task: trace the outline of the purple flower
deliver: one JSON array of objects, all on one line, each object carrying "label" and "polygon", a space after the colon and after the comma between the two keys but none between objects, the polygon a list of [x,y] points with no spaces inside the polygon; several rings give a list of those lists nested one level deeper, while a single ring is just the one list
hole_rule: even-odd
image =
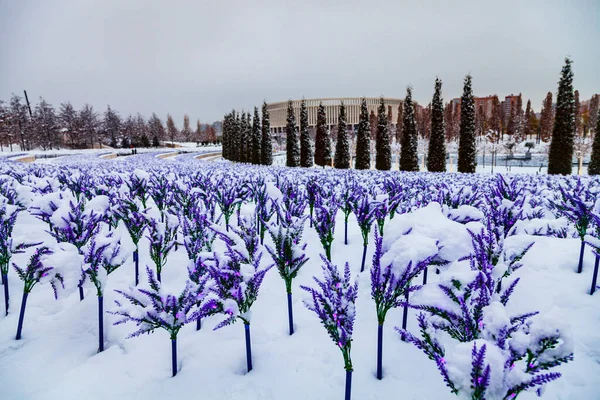
[{"label": "purple flower", "polygon": [[340,348],[343,354],[346,371],[353,371],[350,355],[353,327],[356,314],[355,305],[358,294],[358,282],[351,283],[349,264],[345,265],[343,277],[335,265],[322,255],[324,280],[313,277],[318,287],[317,289],[305,286],[300,287],[312,295],[312,303],[304,303],[308,309],[315,312],[331,338]]}]

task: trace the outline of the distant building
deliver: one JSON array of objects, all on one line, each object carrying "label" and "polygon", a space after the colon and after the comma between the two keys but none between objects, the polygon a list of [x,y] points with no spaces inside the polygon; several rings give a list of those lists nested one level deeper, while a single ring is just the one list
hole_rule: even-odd
[{"label": "distant building", "polygon": [[[478,112],[480,106],[482,107],[486,118],[490,118],[492,113],[493,105],[493,99],[494,95],[483,97],[474,97],[475,112]],[[460,106],[461,102],[461,98],[453,98],[451,102],[455,110]]]},{"label": "distant building", "polygon": [[[325,108],[326,114],[326,123],[330,128],[337,125],[340,105],[343,100],[345,106],[348,129],[352,129],[356,130],[359,122],[361,98],[324,98],[322,99],[305,99],[308,116],[308,123],[310,127],[316,127],[318,107],[321,102]],[[267,108],[270,119],[271,133],[275,134],[279,134],[284,132],[287,121],[287,113],[288,101],[281,101],[283,102],[268,103]],[[390,107],[392,112],[391,123],[395,126],[397,119],[398,106],[404,101],[396,98],[384,98],[384,102],[387,113]],[[376,115],[380,101],[380,97],[367,97],[366,99],[368,112],[374,111]],[[297,125],[299,124],[300,114],[301,100],[292,100],[292,107],[293,107]]]},{"label": "distant building", "polygon": [[502,113],[503,117],[503,122],[506,126],[510,117],[510,112],[513,105],[514,104],[516,105],[519,96],[511,94],[512,95],[505,96],[505,100],[501,102]]},{"label": "distant building", "polygon": [[493,100],[494,96],[492,95],[493,96],[479,97],[475,97],[475,111],[478,112],[480,108],[480,106],[483,110],[484,114],[486,118],[491,118],[493,107]]}]

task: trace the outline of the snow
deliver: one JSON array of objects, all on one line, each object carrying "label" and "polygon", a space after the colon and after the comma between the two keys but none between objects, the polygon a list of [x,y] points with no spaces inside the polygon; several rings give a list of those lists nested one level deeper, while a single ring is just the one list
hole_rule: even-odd
[{"label": "snow", "polygon": [[443,260],[448,261],[453,261],[468,255],[472,251],[471,238],[465,226],[449,219],[443,214],[442,209],[439,203],[432,202],[426,206],[409,213],[396,216],[385,224],[384,231],[383,250],[387,251],[396,240],[410,230],[411,234],[417,234],[437,241],[441,249],[438,256]]},{"label": "snow", "polygon": [[[252,312],[253,372],[245,373],[244,327],[240,322],[213,332],[212,328],[224,318],[220,315],[203,320],[200,332],[191,324],[184,327],[178,336],[179,372],[175,379],[170,376],[170,343],[168,334],[161,330],[132,339],[125,339],[135,328],[127,324],[112,326],[117,317],[105,313],[106,351],[97,354],[97,303],[94,287],[86,282],[84,301],[80,302],[76,288],[82,261],[73,245],[55,244],[51,261],[65,276],[65,290],[56,302],[49,287],[36,288],[29,296],[22,341],[14,340],[23,285],[12,269],[10,273],[11,311],[7,317],[0,313],[0,399],[103,399],[154,399],[195,397],[218,400],[333,399],[342,398],[345,374],[341,352],[331,342],[315,315],[303,306],[299,285],[315,286],[312,276],[322,276],[319,254],[323,252],[317,235],[307,221],[302,238],[309,260],[293,283],[295,334],[288,336],[285,284],[274,270],[267,273]],[[575,360],[558,368],[563,377],[547,386],[543,399],[597,399],[600,370],[600,319],[598,295],[588,296],[594,257],[588,247],[585,254],[582,274],[575,273],[581,241],[577,238],[555,238],[531,234],[539,229],[568,227],[566,220],[550,218],[523,220],[504,243],[508,259],[535,241],[522,260],[523,266],[510,276],[521,279],[506,309],[493,302],[484,312],[484,323],[492,333],[505,323],[508,316],[539,310],[541,315],[534,317],[529,335],[535,337],[559,329],[562,340],[556,354],[575,353]],[[420,399],[454,399],[433,363],[412,345],[401,341],[394,328],[402,323],[402,309],[391,309],[384,325],[384,380],[375,379],[377,315],[370,293],[369,273],[358,274],[362,253],[362,236],[353,214],[349,217],[348,246],[344,245],[342,212],[337,214],[332,260],[340,268],[349,261],[353,277],[358,276],[359,286],[352,349],[354,399],[369,400],[395,398]],[[465,205],[451,211],[432,201],[426,206],[385,221],[384,246],[392,263],[399,265],[439,252],[439,259],[451,262],[437,275],[430,270],[429,283],[411,297],[413,301],[437,303],[443,301],[435,282],[452,278],[468,283],[476,272],[470,270],[468,261],[456,261],[473,251],[469,230],[479,231],[481,223],[452,221],[480,220],[483,212]],[[25,205],[50,211],[50,201],[59,206],[52,219],[59,224],[74,198],[69,191],[42,194],[31,190],[49,185],[57,191],[58,183],[34,178],[30,184],[14,185]],[[133,282],[132,242],[121,224],[115,232],[115,240],[122,239],[124,264],[105,280],[105,309],[114,309],[115,289],[126,290]],[[181,246],[170,254],[163,271],[164,293],[179,293],[184,286],[189,262],[185,249]],[[48,225],[25,211],[19,214],[13,237],[54,243],[47,231]],[[450,371],[460,384],[469,387],[464,371],[470,370],[472,342],[446,347]],[[146,180],[159,160],[149,162],[145,155],[130,157],[139,161],[93,161],[94,168],[110,170],[121,164],[120,172],[133,172],[125,165],[132,162]],[[148,240],[144,237],[140,244],[140,286],[145,287],[145,265],[153,265],[148,254]],[[498,348],[487,346],[486,360],[495,365],[505,358]],[[107,199],[97,196],[85,206],[98,212],[108,207]],[[270,198],[284,197],[272,181],[266,181]],[[416,333],[416,312],[409,310],[408,329]],[[31,251],[13,256],[15,264],[24,265]],[[499,388],[502,376],[493,370],[491,388]],[[63,165],[79,165],[83,161],[65,156]],[[272,263],[269,255],[263,250],[261,269]],[[149,200],[150,216],[159,217],[154,202]],[[367,269],[374,251],[372,239],[367,252]],[[514,349],[532,339],[517,336]],[[242,206],[242,216],[252,212],[251,203]],[[532,392],[518,396],[520,400],[537,398]],[[180,159],[169,165],[202,162]],[[234,301],[225,306],[235,313],[239,312]],[[229,164],[214,166],[217,175]],[[35,168],[59,168],[52,165],[40,165]],[[475,341],[479,345],[489,342],[487,338]],[[238,226],[235,213],[230,225]],[[273,245],[266,234],[265,245]]]}]

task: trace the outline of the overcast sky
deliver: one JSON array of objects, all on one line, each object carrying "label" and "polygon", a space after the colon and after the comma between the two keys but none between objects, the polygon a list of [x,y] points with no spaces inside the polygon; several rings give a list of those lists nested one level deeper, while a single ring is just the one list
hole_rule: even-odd
[{"label": "overcast sky", "polygon": [[11,94],[27,89],[30,99],[36,101],[40,95],[56,106],[69,99],[77,108],[86,102],[103,111],[108,103],[124,115],[141,111],[147,118],[153,111],[163,118],[170,112],[180,127],[185,113],[204,122],[218,120],[232,108],[247,109],[260,103],[298,98],[379,96],[404,97],[407,84],[413,86],[413,98],[424,104],[431,100],[435,76],[443,78],[445,100],[460,96],[464,74],[472,73],[475,95],[523,93],[538,111],[547,91],[555,92],[564,57],[569,54],[574,60],[575,85],[584,100],[600,90],[600,1],[508,0],[481,1],[317,0],[290,1],[262,0],[243,1],[55,0],[0,0],[0,99],[8,100]]}]

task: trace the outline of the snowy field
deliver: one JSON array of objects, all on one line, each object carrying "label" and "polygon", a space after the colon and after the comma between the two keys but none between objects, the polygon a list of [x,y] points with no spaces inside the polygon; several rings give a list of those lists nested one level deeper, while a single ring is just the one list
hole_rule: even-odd
[{"label": "snowy field", "polygon": [[[89,154],[58,158],[48,163],[23,164],[0,159],[0,222],[7,228],[11,215],[18,212],[12,233],[0,237],[0,258],[14,252],[8,266],[9,314],[4,316],[4,302],[0,303],[0,399],[145,399],[190,398],[224,400],[343,399],[346,375],[341,349],[349,347],[351,335],[352,398],[361,400],[390,399],[455,399],[439,371],[446,371],[460,398],[472,399],[473,344],[488,346],[476,384],[486,387],[485,399],[533,399],[541,386],[544,399],[598,399],[600,380],[600,294],[589,295],[600,232],[597,198],[600,181],[587,177],[550,177],[546,175],[410,174],[246,166],[197,160],[195,153],[162,160],[152,153],[107,160]],[[313,276],[323,281],[323,243],[332,231],[331,260],[341,271],[348,262],[351,280],[359,283],[355,308],[345,297],[327,322],[333,325],[333,341],[316,315],[303,304],[313,299],[300,285],[318,289]],[[151,290],[144,270],[161,271],[160,300],[188,288],[198,304],[170,316],[129,304],[116,290],[128,292],[135,283],[134,243],[130,232],[138,225],[143,230],[139,244],[139,287]],[[267,271],[250,312],[242,308],[252,302],[257,274],[273,264],[271,231],[291,234],[301,226],[304,230],[289,243],[293,256],[309,258],[291,282],[294,335],[289,334],[286,286],[276,266]],[[402,327],[406,289],[410,286],[410,305],[438,307],[456,316],[449,325],[429,309],[407,308],[406,329],[418,339],[422,337],[416,318],[421,312],[429,325],[426,331],[442,349],[441,369],[411,342],[402,340],[395,327]],[[387,313],[383,327],[383,380],[376,379],[378,320],[373,288],[382,288],[386,272],[412,278],[397,287],[396,305]],[[122,317],[108,313],[122,309],[137,319],[147,311],[170,325],[184,324],[177,336],[177,375],[172,377],[172,343],[165,329],[127,339],[139,327],[134,322],[112,325]],[[20,340],[15,340],[25,284],[12,264],[24,270],[35,251],[46,245],[53,253],[40,257],[41,266],[53,268],[28,276],[37,283],[28,295]],[[445,296],[439,285],[452,285],[452,280],[463,284],[457,295],[464,303],[462,308]],[[514,395],[514,388],[558,371],[561,377]],[[253,369],[247,373],[244,321],[250,322]],[[104,350],[99,353],[98,292],[103,292]],[[380,274],[373,265],[379,222],[383,233]],[[235,284],[228,299],[216,294],[225,276]],[[577,273],[582,236],[586,241],[581,273]],[[261,225],[267,228],[263,245],[257,244]],[[510,318],[535,311],[540,314],[517,321]],[[454,328],[465,337],[458,341],[447,332]],[[19,243],[38,244],[15,254]],[[347,245],[345,241],[344,208],[348,208]],[[236,323],[213,330],[226,317]],[[505,291],[518,279],[508,302]],[[472,297],[465,294],[464,285],[472,288]],[[108,277],[104,268],[118,267]],[[93,243],[106,248],[95,253]],[[201,315],[201,330],[193,319]],[[50,283],[57,285],[57,301]],[[309,222],[313,203],[314,226]],[[201,270],[203,279],[190,275]],[[528,360],[526,350],[538,356]],[[428,283],[422,285],[426,266]],[[583,233],[582,220],[590,221]],[[225,230],[228,212],[230,231]]]}]

